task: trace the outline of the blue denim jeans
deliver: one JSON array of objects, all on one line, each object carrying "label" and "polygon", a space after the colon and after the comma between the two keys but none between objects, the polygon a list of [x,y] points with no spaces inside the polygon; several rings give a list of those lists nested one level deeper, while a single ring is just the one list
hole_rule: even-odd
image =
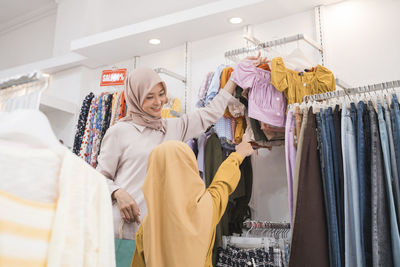
[{"label": "blue denim jeans", "polygon": [[398,171],[398,175],[400,178],[400,111],[399,106],[398,99],[396,94],[393,94],[392,103],[391,102],[392,112],[394,113],[392,117],[392,122],[394,137],[395,143],[394,141],[395,149],[397,166],[399,166]]},{"label": "blue denim jeans", "polygon": [[371,101],[369,101],[368,108],[370,117],[371,135],[371,216],[372,238],[372,258],[373,266],[393,266],[392,246],[391,243],[389,219],[387,197],[385,186],[383,164],[383,158],[378,125],[377,115]]},{"label": "blue denim jeans", "polygon": [[[396,195],[400,193],[400,115],[398,99],[396,93],[395,95],[394,93],[393,98],[391,105],[391,111],[390,113],[392,121],[392,127],[394,146],[396,163],[397,171],[397,176],[393,176],[393,188],[395,192],[397,192],[395,195],[395,203],[397,203],[397,205],[395,205],[396,211],[397,213],[398,223],[400,223],[400,199],[396,200]],[[400,195],[398,195],[399,197],[400,198]],[[400,227],[399,230],[400,232]]]},{"label": "blue denim jeans", "polygon": [[345,266],[362,267],[362,257],[363,253],[361,245],[360,213],[359,204],[359,193],[358,174],[356,166],[357,166],[356,141],[354,127],[351,116],[346,104],[345,100],[342,106],[342,140],[343,162],[343,166],[345,185],[344,195],[345,203],[344,207],[345,209]]},{"label": "blue denim jeans", "polygon": [[396,213],[393,194],[392,183],[391,167],[390,152],[388,136],[386,125],[384,118],[382,107],[380,102],[378,99],[378,116],[380,137],[382,146],[383,157],[384,161],[384,166],[386,182],[386,187],[388,198],[387,198],[389,206],[390,221],[391,237],[392,244],[393,260],[394,266],[400,266],[400,238]]},{"label": "blue denim jeans", "polygon": [[325,199],[326,214],[328,226],[328,236],[329,240],[330,256],[331,266],[341,266],[340,241],[339,236],[338,225],[338,221],[336,199],[336,192],[334,178],[334,172],[331,137],[330,134],[329,125],[326,118],[326,114],[321,108],[320,113],[321,135],[324,158],[325,174],[323,184]]},{"label": "blue denim jeans", "polygon": [[395,113],[393,111],[391,112],[388,107],[388,106],[385,100],[384,105],[385,114],[384,112],[389,142],[391,168],[393,193],[394,197],[394,202],[397,218],[398,225],[400,222],[400,212],[399,214],[400,206],[400,188],[398,172],[398,165],[397,167],[395,148],[391,120],[391,113]]},{"label": "blue denim jeans", "polygon": [[370,165],[369,163],[370,153],[368,153],[370,142],[369,116],[364,102],[360,101],[358,104],[357,113],[357,164],[359,188],[360,217],[361,237],[361,243],[363,254],[362,258],[363,266],[372,266],[371,227],[371,207],[370,200],[371,196],[370,191],[370,182],[368,183]]},{"label": "blue denim jeans", "polygon": [[357,130],[358,126],[357,119],[357,113],[356,104],[352,102],[351,104],[350,102],[350,114],[351,120],[353,124],[353,127],[354,133],[357,139],[357,132],[358,134]]},{"label": "blue denim jeans", "polygon": [[339,243],[340,252],[341,266],[344,266],[344,227],[342,215],[342,202],[341,197],[340,176],[339,155],[340,153],[340,161],[341,159],[341,148],[338,152],[337,141],[332,111],[334,110],[330,106],[325,112],[325,118],[327,123],[327,127],[330,137],[331,147],[332,153],[333,175],[334,173],[333,180],[335,191],[336,205],[337,223],[338,227]]},{"label": "blue denim jeans", "polygon": [[341,130],[341,108],[336,104],[333,114],[333,121],[335,134],[336,144],[336,148],[338,159],[339,176],[340,198],[340,206],[339,206],[341,218],[340,226],[342,234],[341,245],[342,250],[341,254],[342,266],[345,266],[345,256],[344,258],[345,253],[344,246],[345,248],[344,241],[345,224],[344,219],[344,184],[343,161],[342,153]]}]

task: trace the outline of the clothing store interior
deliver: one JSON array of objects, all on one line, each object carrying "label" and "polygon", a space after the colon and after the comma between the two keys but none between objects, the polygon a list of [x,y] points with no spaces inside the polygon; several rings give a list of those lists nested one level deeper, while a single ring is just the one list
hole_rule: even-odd
[{"label": "clothing store interior", "polygon": [[400,266],[400,7],[400,0],[163,0],[16,0],[0,0],[0,267],[42,266],[103,267],[355,267]]}]

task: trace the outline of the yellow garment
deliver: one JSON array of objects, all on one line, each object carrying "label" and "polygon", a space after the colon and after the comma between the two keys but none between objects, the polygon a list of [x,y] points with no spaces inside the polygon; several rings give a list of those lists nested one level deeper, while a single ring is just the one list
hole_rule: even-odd
[{"label": "yellow garment", "polygon": [[220,81],[220,88],[224,88],[229,79],[232,72],[233,72],[233,68],[232,67],[228,67],[222,70],[224,71],[221,72]]},{"label": "yellow garment", "polygon": [[245,124],[244,117],[239,117],[241,118],[235,118],[236,124],[236,126],[234,136],[234,140],[236,144],[237,144],[241,143],[243,136],[245,132]]},{"label": "yellow garment", "polygon": [[184,143],[176,141],[168,141],[156,147],[150,155],[146,179],[143,190],[148,206],[148,213],[136,234],[136,241],[135,250],[131,266],[136,267],[195,267],[212,266],[212,250],[215,238],[215,229],[226,208],[228,201],[228,196],[235,190],[240,178],[239,166],[243,159],[238,153],[234,152],[221,164],[210,186],[206,189],[204,183],[199,175],[195,156],[191,149]]},{"label": "yellow garment", "polygon": [[226,108],[224,115],[225,118],[231,118],[234,120],[235,120],[234,141],[237,145],[238,144],[242,141],[242,138],[245,132],[246,126],[244,122],[244,116],[237,117],[233,117],[228,108]]},{"label": "yellow garment", "polygon": [[318,65],[313,72],[308,72],[300,73],[286,68],[281,57],[277,57],[272,60],[271,83],[278,91],[283,92],[288,100],[288,104],[301,103],[305,95],[318,94],[336,90],[335,79],[333,73],[325,67]]},{"label": "yellow garment", "polygon": [[46,203],[27,200],[0,190],[0,266],[33,266],[31,267],[47,266],[48,247],[49,247],[52,231],[52,226],[56,209],[56,203]]},{"label": "yellow garment", "polygon": [[180,113],[181,111],[181,103],[179,98],[175,98],[171,106],[171,108],[163,108],[161,112],[161,117],[164,118],[175,118],[177,117],[172,115],[171,116],[170,111],[173,110]]}]

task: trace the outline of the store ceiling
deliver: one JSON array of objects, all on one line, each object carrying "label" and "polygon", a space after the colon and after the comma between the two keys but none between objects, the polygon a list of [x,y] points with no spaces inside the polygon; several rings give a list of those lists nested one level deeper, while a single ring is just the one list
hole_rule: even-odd
[{"label": "store ceiling", "polygon": [[[157,52],[182,45],[186,41],[194,41],[233,31],[241,30],[245,24],[257,24],[284,17],[300,12],[310,10],[319,5],[326,5],[341,2],[338,0],[247,0],[219,0],[196,6],[180,11],[171,12],[161,17],[151,18],[134,23],[104,31],[71,41],[71,50],[88,58],[87,66],[96,67],[113,62]],[[244,23],[239,25],[228,24],[228,18],[237,16],[243,18]],[[153,38],[161,39],[161,44],[157,46],[148,45],[148,40]]]},{"label": "store ceiling", "polygon": [[33,21],[44,16],[44,15],[55,12],[57,6],[54,0],[0,0],[0,34],[3,34]]},{"label": "store ceiling", "polygon": [[[257,24],[312,9],[316,6],[337,3],[341,0],[204,0],[187,0],[183,1],[175,0],[119,0],[115,1],[105,0],[0,0],[0,34],[8,32],[35,20],[57,10],[57,6],[66,1],[74,2],[78,6],[88,6],[87,17],[97,26],[90,36],[71,41],[71,50],[81,55],[89,58],[89,66],[94,67],[117,60],[121,60],[138,55],[143,55],[178,46],[187,41],[193,41],[217,35],[223,33],[242,29],[243,25],[232,25],[227,22],[228,17],[239,16],[244,19],[244,24]],[[162,39],[161,45],[154,47],[148,45],[147,40],[154,37]]]},{"label": "store ceiling", "polygon": [[26,14],[41,8],[54,4],[54,0],[0,0],[0,24],[8,22],[18,17],[26,15]]}]

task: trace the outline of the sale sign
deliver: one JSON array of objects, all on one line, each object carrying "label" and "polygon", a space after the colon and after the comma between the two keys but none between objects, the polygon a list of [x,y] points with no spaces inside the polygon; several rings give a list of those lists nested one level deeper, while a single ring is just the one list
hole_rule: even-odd
[{"label": "sale sign", "polygon": [[103,70],[102,72],[100,86],[109,86],[120,85],[124,85],[126,77],[127,69],[117,69],[115,70]]}]

